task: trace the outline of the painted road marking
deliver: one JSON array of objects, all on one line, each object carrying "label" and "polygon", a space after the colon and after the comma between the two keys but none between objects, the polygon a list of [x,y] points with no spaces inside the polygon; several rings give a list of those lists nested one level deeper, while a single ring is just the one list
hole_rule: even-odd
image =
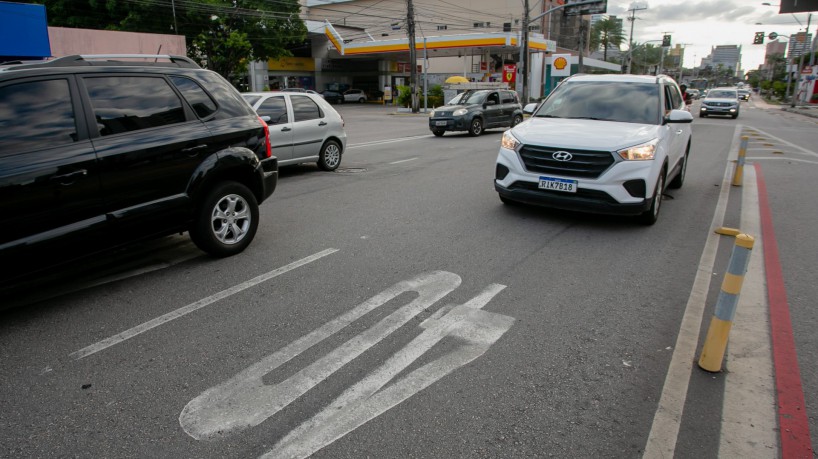
[{"label": "painted road marking", "polygon": [[700,260],[689,298],[685,310],[669,367],[664,383],[660,400],[656,410],[643,457],[648,459],[673,457],[677,440],[693,364],[698,343],[703,314],[710,285],[718,246],[721,236],[713,232],[723,224],[729,195],[733,163],[729,160],[737,158],[742,125],[736,125],[731,148],[720,188],[719,197],[711,223],[711,227]]},{"label": "painted road marking", "polygon": [[[195,439],[204,439],[229,435],[257,425],[269,418],[348,363],[395,331],[458,287],[461,281],[460,277],[452,273],[437,271],[398,283],[344,314],[244,370],[231,379],[204,392],[184,408],[179,419],[184,430]],[[513,318],[480,310],[506,286],[493,283],[477,296],[463,305],[446,305],[422,323],[423,332],[362,380],[350,387],[323,410],[282,438],[264,457],[306,457],[328,445],[407,399],[453,371],[479,357],[513,325]],[[405,292],[417,292],[417,297],[379,322],[281,383],[270,386],[263,385],[262,377],[366,314]],[[458,337],[463,344],[457,349],[415,370],[383,389],[392,380],[446,336]]]},{"label": "painted road marking", "polygon": [[747,157],[746,160],[748,161],[767,160],[788,161],[804,163],[811,164],[818,164],[818,161],[805,160],[796,158],[788,157]]},{"label": "painted road marking", "polygon": [[730,458],[777,457],[779,449],[777,431],[774,378],[763,263],[764,257],[764,245],[760,227],[759,202],[755,169],[750,167],[743,170],[746,175],[743,183],[740,228],[742,232],[753,236],[755,240],[750,261],[730,334],[727,352],[727,371],[724,375],[725,385],[718,457]]},{"label": "painted road marking", "polygon": [[432,137],[431,133],[426,135],[423,135],[407,137],[393,139],[389,139],[366,142],[358,144],[347,145],[347,150],[351,149],[367,147],[372,146],[377,146],[385,144],[402,142]]},{"label": "painted road marking", "polygon": [[289,264],[283,267],[274,270],[200,300],[117,334],[72,353],[68,356],[78,360],[101,351],[171,321],[254,286],[338,251],[338,249],[330,248]]},{"label": "painted road marking", "polygon": [[389,163],[391,165],[393,165],[416,160],[419,158],[415,157],[414,158],[404,159],[406,160],[401,160]]},{"label": "painted road marking", "polygon": [[761,130],[757,128],[752,128],[762,134],[771,138],[775,140],[779,143],[784,144],[798,150],[804,154],[812,156],[818,156],[818,153],[799,146],[780,138]]},{"label": "painted road marking", "polygon": [[809,424],[794,339],[788,301],[783,276],[768,197],[767,189],[760,165],[756,164],[755,169],[758,179],[759,199],[762,231],[766,246],[764,257],[770,315],[775,374],[781,447],[781,458],[807,458],[814,457],[810,434]]}]

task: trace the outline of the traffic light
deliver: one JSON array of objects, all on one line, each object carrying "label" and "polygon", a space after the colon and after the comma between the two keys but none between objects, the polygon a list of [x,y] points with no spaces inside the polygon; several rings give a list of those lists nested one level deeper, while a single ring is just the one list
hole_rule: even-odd
[{"label": "traffic light", "polygon": [[670,47],[671,45],[671,35],[664,35],[662,41],[662,47]]},{"label": "traffic light", "polygon": [[765,35],[764,32],[756,32],[755,35],[754,39],[753,44],[763,44]]}]

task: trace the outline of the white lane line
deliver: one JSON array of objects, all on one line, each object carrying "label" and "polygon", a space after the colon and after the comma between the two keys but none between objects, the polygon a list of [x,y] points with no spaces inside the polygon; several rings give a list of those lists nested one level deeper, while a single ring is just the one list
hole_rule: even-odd
[{"label": "white lane line", "polygon": [[401,138],[380,140],[376,141],[366,142],[358,144],[347,145],[347,150],[351,149],[382,145],[387,144],[415,140],[423,138],[428,138],[433,136],[430,134],[428,135],[424,135],[407,137]]},{"label": "white lane line", "polygon": [[766,288],[758,193],[755,167],[745,167],[742,194],[741,231],[755,238],[749,266],[741,291],[727,349],[727,366],[718,457],[732,458],[775,457],[779,450],[774,370]]},{"label": "white lane line", "polygon": [[818,153],[799,146],[780,138],[773,135],[757,128],[751,127],[751,128],[760,133],[771,138],[780,143],[782,143],[795,149],[800,150],[804,154],[812,156],[818,156]]},{"label": "white lane line", "polygon": [[393,165],[416,160],[419,158],[415,157],[414,158],[404,159],[406,160],[401,160],[389,163],[391,165]]},{"label": "white lane line", "polygon": [[200,300],[124,331],[72,353],[68,357],[78,360],[96,353],[178,318],[261,283],[338,251],[339,249],[330,248],[296,261],[285,266],[274,270]]},{"label": "white lane line", "polygon": [[700,260],[695,278],[685,310],[671,360],[644,453],[642,458],[673,458],[692,369],[698,344],[700,330],[708,292],[710,285],[718,246],[721,236],[713,231],[722,225],[728,201],[733,164],[731,160],[737,158],[740,135],[743,125],[736,125],[730,153],[721,184],[718,202],[712,219],[709,233]]}]

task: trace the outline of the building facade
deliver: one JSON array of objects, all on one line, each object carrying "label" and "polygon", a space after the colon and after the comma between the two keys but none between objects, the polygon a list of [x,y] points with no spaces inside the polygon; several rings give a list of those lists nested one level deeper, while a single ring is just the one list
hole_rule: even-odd
[{"label": "building facade", "polygon": [[[414,29],[416,64],[419,87],[441,84],[450,76],[459,75],[474,81],[504,82],[517,89],[525,73],[530,97],[539,98],[549,89],[548,70],[551,54],[576,51],[559,46],[589,42],[576,37],[580,30],[589,34],[588,17],[562,15],[563,0],[531,2],[537,6],[528,16],[536,16],[552,8],[561,7],[556,11],[528,24],[529,71],[523,73],[521,68],[522,30],[525,15],[520,0],[465,0],[457,4],[432,0],[414,0],[412,21],[408,13],[406,4],[373,0],[302,0],[302,16],[307,26],[311,52],[309,56],[252,64],[250,68],[250,83],[253,90],[272,89],[296,86],[320,91],[325,89],[342,90],[353,87],[374,94],[387,88],[408,85],[411,71],[409,47],[409,29]],[[618,71],[618,67],[604,64],[604,71]],[[589,59],[584,65],[599,66],[598,61]]]}]

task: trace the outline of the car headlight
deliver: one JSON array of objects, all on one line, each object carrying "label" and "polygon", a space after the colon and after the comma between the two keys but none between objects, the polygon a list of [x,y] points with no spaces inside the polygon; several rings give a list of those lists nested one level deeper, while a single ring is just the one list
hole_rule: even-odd
[{"label": "car headlight", "polygon": [[432,118],[435,117],[435,111],[433,110],[431,111],[429,116]]},{"label": "car headlight", "polygon": [[467,114],[468,110],[466,109],[458,109],[453,112],[453,116],[462,116],[466,114]]},{"label": "car headlight", "polygon": [[645,143],[617,151],[617,152],[623,159],[628,160],[640,161],[641,160],[653,160],[655,156],[656,147],[658,143],[658,138]]},{"label": "car headlight", "polygon": [[511,134],[511,130],[504,131],[501,141],[501,147],[512,150],[516,150],[522,143]]}]

